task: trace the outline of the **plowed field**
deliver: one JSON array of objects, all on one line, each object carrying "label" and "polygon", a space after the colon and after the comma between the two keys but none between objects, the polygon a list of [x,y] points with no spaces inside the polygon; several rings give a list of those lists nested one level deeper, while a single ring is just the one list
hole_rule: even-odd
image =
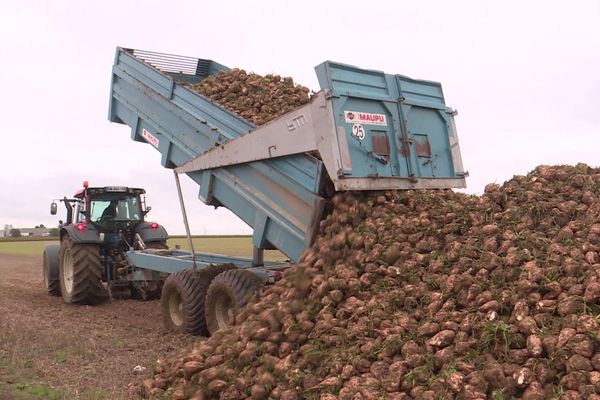
[{"label": "plowed field", "polygon": [[[129,399],[126,390],[128,384],[151,374],[156,359],[176,349],[180,349],[198,338],[183,336],[165,331],[162,324],[159,301],[142,302],[133,300],[117,300],[95,307],[66,305],[61,298],[47,295],[43,286],[41,268],[42,256],[33,256],[0,254],[0,399]],[[139,373],[133,372],[137,365],[148,368]]]}]

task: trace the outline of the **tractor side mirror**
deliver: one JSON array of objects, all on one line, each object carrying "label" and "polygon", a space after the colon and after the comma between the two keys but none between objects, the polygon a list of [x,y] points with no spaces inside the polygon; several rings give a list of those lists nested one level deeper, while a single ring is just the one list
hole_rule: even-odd
[{"label": "tractor side mirror", "polygon": [[52,202],[50,206],[50,211],[51,215],[56,215],[57,213],[57,204],[56,202]]},{"label": "tractor side mirror", "polygon": [[151,210],[151,208],[149,205],[143,212],[143,214],[144,216],[148,214]]}]

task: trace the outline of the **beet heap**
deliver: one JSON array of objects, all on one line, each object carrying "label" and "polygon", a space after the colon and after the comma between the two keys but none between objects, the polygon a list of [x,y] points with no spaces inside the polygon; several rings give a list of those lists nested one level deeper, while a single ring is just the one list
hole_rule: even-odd
[{"label": "beet heap", "polygon": [[489,184],[481,197],[447,191],[405,191],[370,193],[340,193],[333,198],[333,212],[322,221],[314,246],[304,254],[302,262],[288,271],[284,279],[265,289],[236,319],[236,326],[205,340],[169,360],[157,362],[154,377],[134,388],[145,397],[184,399],[511,399],[600,399],[600,170],[581,164],[574,166],[540,166],[526,176],[516,176],[502,186]]},{"label": "beet heap", "polygon": [[293,78],[271,74],[264,76],[253,73],[247,73],[242,69],[236,68],[228,72],[221,71],[217,74],[210,76],[198,84],[190,85],[191,88],[257,125],[261,125],[309,102],[309,89],[303,86],[294,84]]}]

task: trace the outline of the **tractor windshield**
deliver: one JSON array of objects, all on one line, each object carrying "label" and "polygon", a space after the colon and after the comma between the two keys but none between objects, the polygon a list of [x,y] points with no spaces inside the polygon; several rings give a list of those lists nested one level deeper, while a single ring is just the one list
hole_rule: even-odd
[{"label": "tractor windshield", "polygon": [[118,221],[138,222],[142,219],[139,202],[137,196],[122,196],[117,197],[113,194],[104,196],[100,195],[91,198],[89,214],[92,222],[102,224],[103,222]]}]

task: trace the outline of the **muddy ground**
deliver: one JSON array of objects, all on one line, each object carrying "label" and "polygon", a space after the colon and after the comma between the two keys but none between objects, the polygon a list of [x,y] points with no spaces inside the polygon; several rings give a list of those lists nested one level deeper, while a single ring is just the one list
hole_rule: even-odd
[{"label": "muddy ground", "polygon": [[[0,400],[25,398],[44,399],[129,399],[126,389],[129,383],[152,375],[152,368],[157,358],[190,344],[198,338],[174,334],[165,330],[162,324],[159,301],[116,300],[96,307],[66,305],[60,297],[46,295],[42,280],[42,256],[28,256],[0,254]],[[136,374],[133,368],[139,365],[146,368],[143,372]]]}]

